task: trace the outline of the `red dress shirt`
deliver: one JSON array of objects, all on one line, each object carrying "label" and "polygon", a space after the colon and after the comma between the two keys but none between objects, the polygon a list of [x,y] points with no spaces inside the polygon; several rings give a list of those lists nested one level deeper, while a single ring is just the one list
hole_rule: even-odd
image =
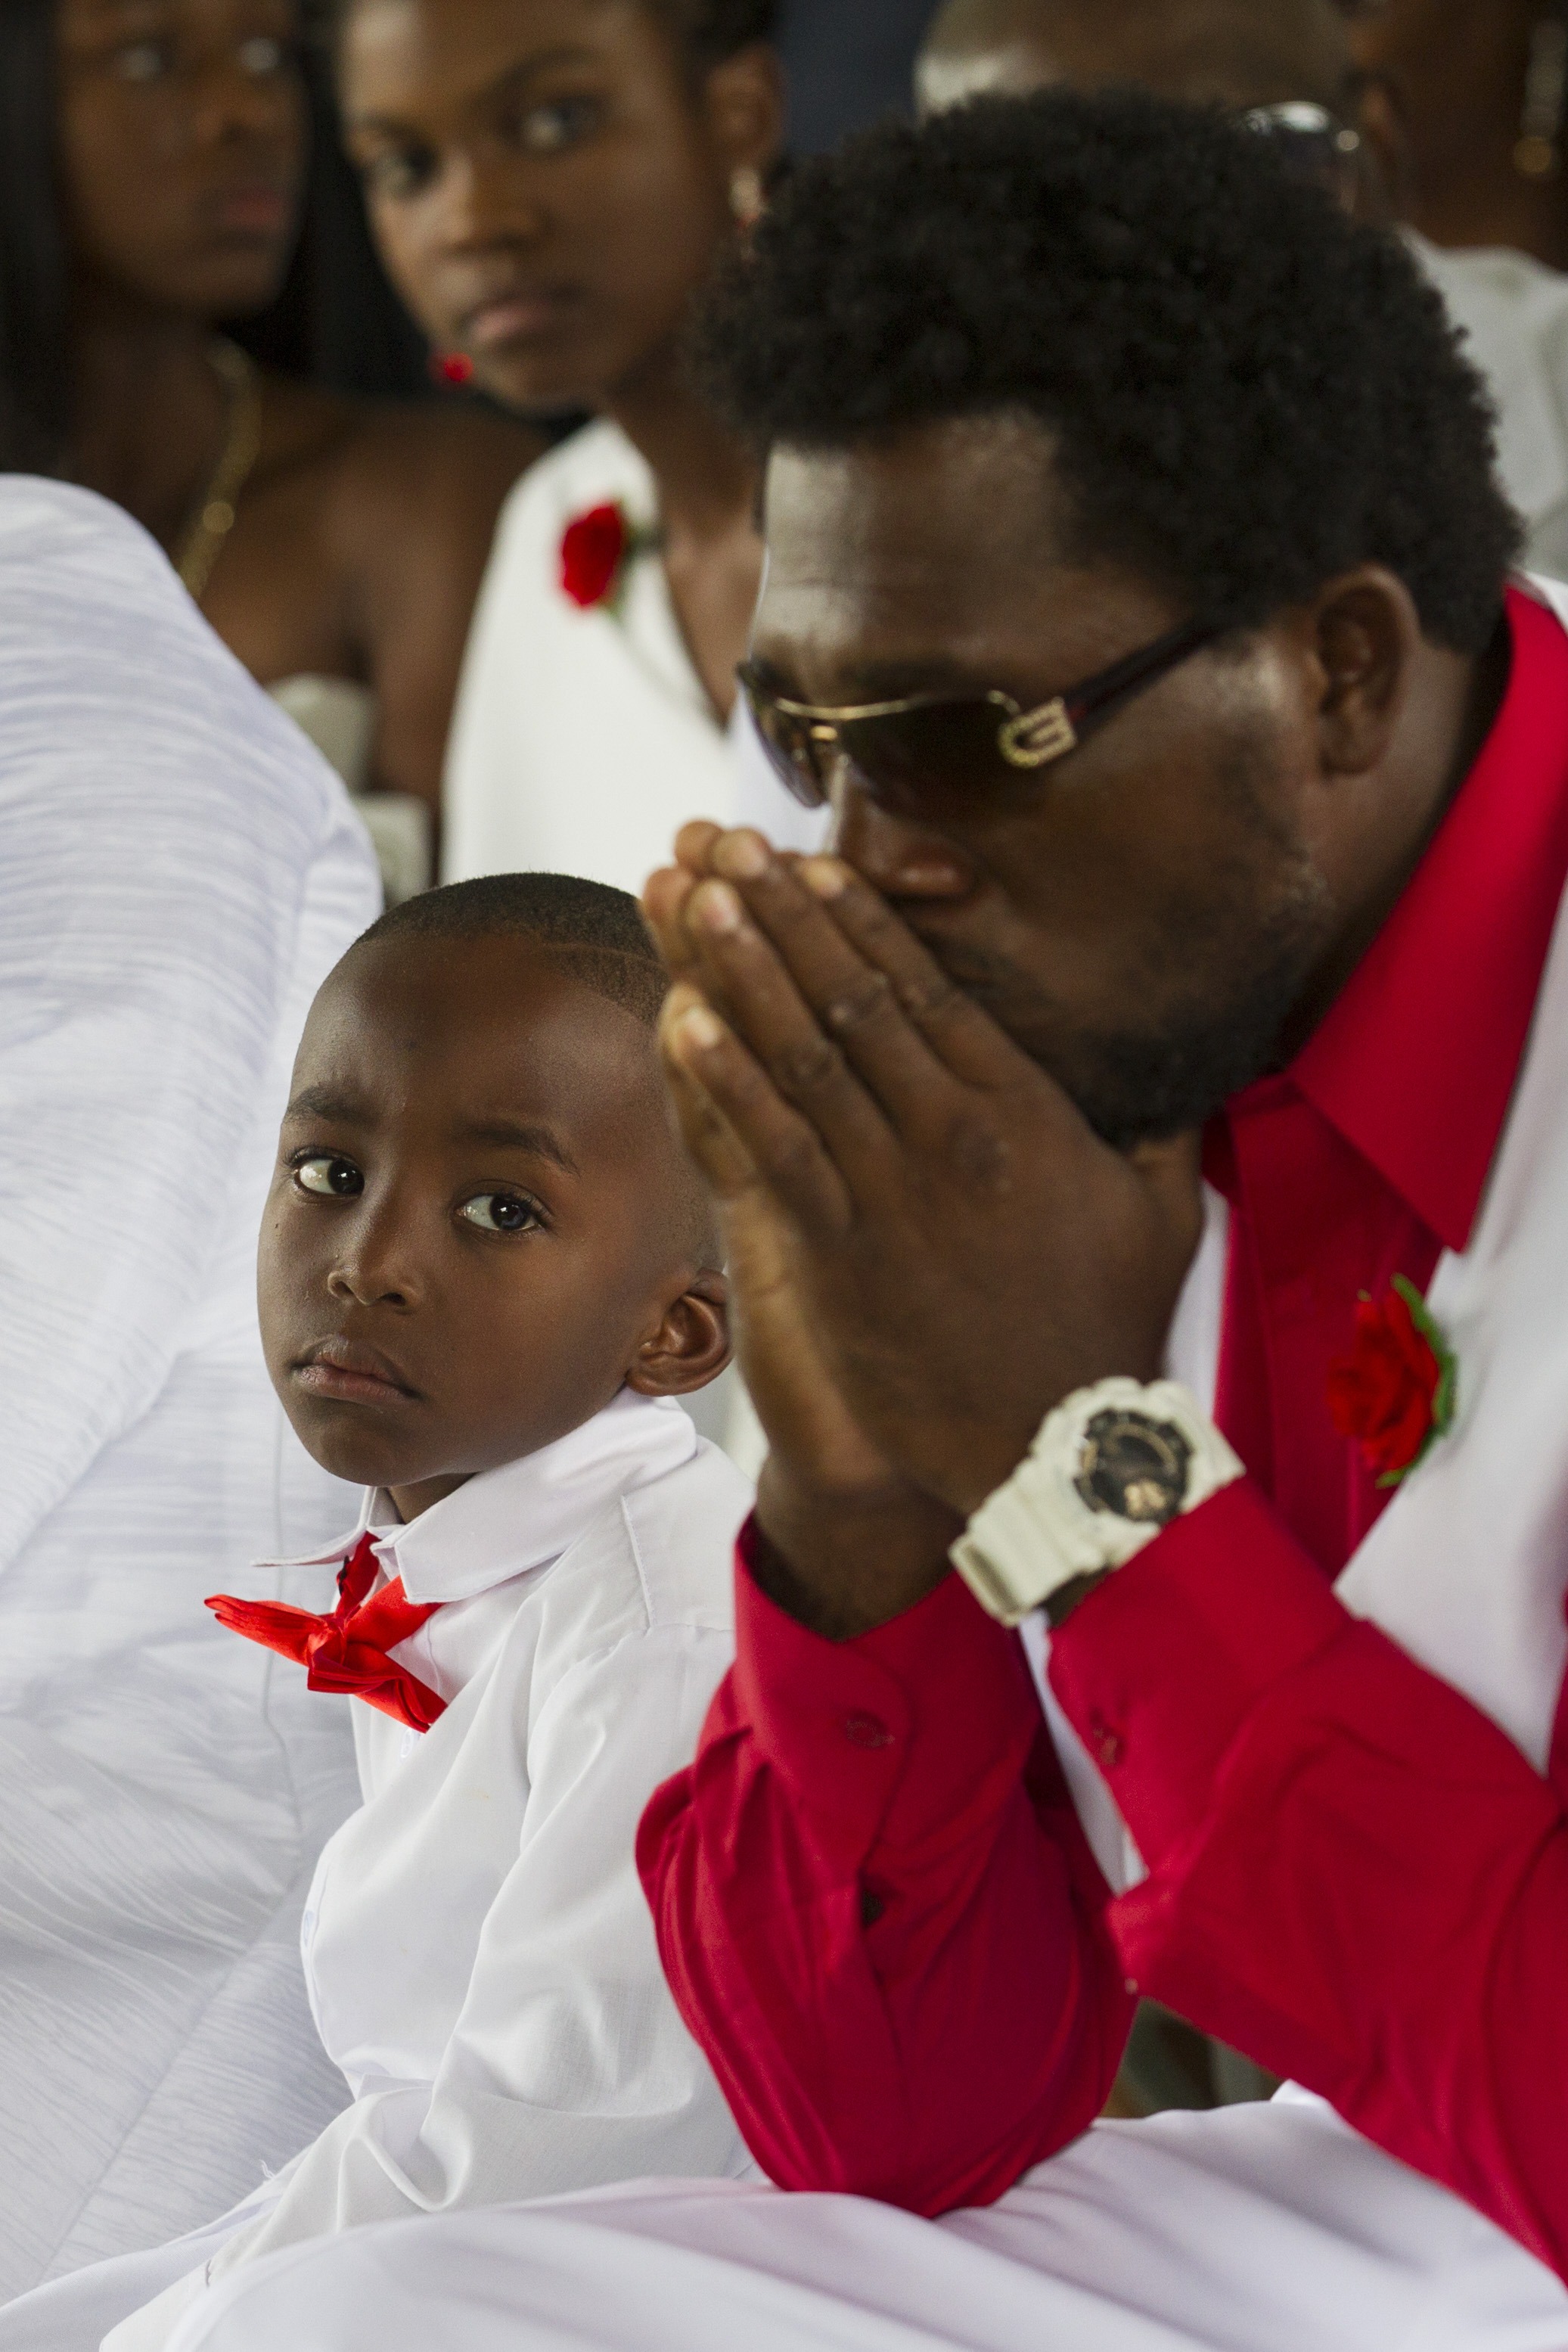
[{"label": "red dress shirt", "polygon": [[1512,1090],[1568,869],[1568,638],[1549,613],[1511,591],[1513,670],[1494,729],[1385,927],[1291,1068],[1234,1098],[1208,1138],[1207,1168],[1232,1206],[1217,1413],[1250,1475],[1170,1528],[1087,1599],[1051,1643],[1051,1685],[1109,1783],[1150,1874],[1113,1901],[1072,1811],[1020,1649],[952,1576],[915,1610],[854,1642],[835,1645],[800,1628],[737,1567],[737,1664],[716,1698],[694,1766],[654,1795],[639,1853],[668,1977],[760,2163],[781,2186],[867,2192],[927,2213],[994,2198],[1087,2126],[1108,2093],[1139,1989],[1329,2100],[1373,2141],[1466,2197],[1568,2277],[1568,1709],[1544,1780],[1488,1717],[1338,1602],[1330,1582],[1386,1501],[1328,1419],[1326,1370],[1348,1347],[1358,1292],[1381,1296],[1397,1271],[1425,1288],[1441,1250],[1468,1241]]}]

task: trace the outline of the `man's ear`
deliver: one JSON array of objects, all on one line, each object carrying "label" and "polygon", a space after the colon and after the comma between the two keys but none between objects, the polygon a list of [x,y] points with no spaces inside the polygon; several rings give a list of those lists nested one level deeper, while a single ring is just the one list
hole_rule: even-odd
[{"label": "man's ear", "polygon": [[666,1307],[655,1330],[641,1343],[626,1377],[627,1387],[648,1396],[676,1396],[695,1392],[715,1381],[731,1360],[727,1309],[727,1280],[722,1273],[705,1270]]},{"label": "man's ear", "polygon": [[1406,697],[1422,641],[1420,620],[1408,589],[1396,574],[1381,565],[1366,563],[1324,585],[1305,615],[1312,656],[1318,669],[1318,725],[1323,766],[1331,773],[1364,774],[1384,757]]}]

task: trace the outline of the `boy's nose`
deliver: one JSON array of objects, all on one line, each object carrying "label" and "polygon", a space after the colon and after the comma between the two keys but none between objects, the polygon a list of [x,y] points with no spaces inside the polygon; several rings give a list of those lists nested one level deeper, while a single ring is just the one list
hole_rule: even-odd
[{"label": "boy's nose", "polygon": [[335,1267],[328,1277],[329,1295],[361,1305],[382,1304],[407,1307],[414,1303],[412,1287],[407,1280],[372,1265],[347,1261]]},{"label": "boy's nose", "polygon": [[404,1218],[392,1213],[393,1203],[388,1201],[357,1218],[341,1238],[341,1247],[327,1280],[329,1296],[365,1306],[379,1305],[407,1309],[418,1304],[422,1286],[409,1249]]}]

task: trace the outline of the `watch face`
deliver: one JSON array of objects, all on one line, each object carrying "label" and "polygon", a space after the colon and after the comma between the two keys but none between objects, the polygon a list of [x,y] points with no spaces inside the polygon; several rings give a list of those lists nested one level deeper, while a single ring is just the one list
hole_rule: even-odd
[{"label": "watch face", "polygon": [[1131,1410],[1113,1408],[1097,1412],[1085,1427],[1074,1487],[1088,1507],[1141,1524],[1163,1526],[1177,1515],[1186,1492],[1193,1446],[1176,1425]]}]

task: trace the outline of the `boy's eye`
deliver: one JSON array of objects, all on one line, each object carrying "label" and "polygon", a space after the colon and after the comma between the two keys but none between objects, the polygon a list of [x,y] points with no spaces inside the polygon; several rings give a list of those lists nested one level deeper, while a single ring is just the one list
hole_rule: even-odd
[{"label": "boy's eye", "polygon": [[319,1154],[308,1157],[296,1163],[294,1171],[295,1180],[301,1189],[319,1195],[346,1197],[357,1194],[364,1189],[362,1174],[352,1161],[340,1155]]},{"label": "boy's eye", "polygon": [[514,1193],[491,1192],[474,1196],[461,1204],[458,1213],[465,1221],[484,1231],[510,1234],[530,1230],[541,1223],[538,1213],[531,1202]]}]

